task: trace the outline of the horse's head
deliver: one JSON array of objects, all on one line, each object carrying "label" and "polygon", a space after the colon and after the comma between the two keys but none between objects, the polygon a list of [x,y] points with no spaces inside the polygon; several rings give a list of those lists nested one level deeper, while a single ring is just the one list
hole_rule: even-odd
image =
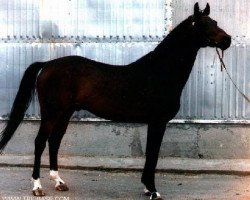
[{"label": "horse's head", "polygon": [[198,41],[197,41],[201,47],[206,47],[208,46],[213,47],[217,47],[223,50],[227,49],[230,46],[231,42],[231,36],[230,36],[223,30],[219,27],[218,28],[217,22],[209,17],[210,11],[210,7],[208,3],[207,2],[206,8],[202,11],[200,11],[198,3],[197,2],[194,6],[194,14],[192,17],[192,25],[194,29],[195,33],[195,35]]}]

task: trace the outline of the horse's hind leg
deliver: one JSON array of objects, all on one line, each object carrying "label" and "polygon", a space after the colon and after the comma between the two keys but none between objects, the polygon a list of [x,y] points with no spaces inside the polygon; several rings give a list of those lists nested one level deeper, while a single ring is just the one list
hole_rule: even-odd
[{"label": "horse's hind leg", "polygon": [[51,131],[52,131],[52,126],[51,122],[46,120],[46,121],[42,119],[39,131],[37,136],[35,140],[35,158],[33,171],[32,178],[34,186],[33,189],[33,195],[36,196],[44,196],[45,194],[42,189],[41,183],[40,180],[40,173],[41,157],[44,150],[46,146],[46,143]]},{"label": "horse's hind leg", "polygon": [[54,130],[55,125],[60,115],[60,112],[56,109],[48,108],[50,109],[43,110],[45,109],[41,109],[41,123],[39,131],[37,136],[35,140],[35,158],[33,170],[32,178],[34,186],[33,189],[33,195],[36,196],[44,196],[45,194],[42,188],[40,180],[40,175],[41,157],[44,150],[46,146],[46,143],[48,139],[52,134]]},{"label": "horse's hind leg", "polygon": [[164,134],[166,126],[166,123],[162,122],[154,122],[148,124],[147,147],[146,145],[146,160],[142,176],[142,182],[146,187],[145,191],[144,191],[146,195],[151,196],[150,199],[162,199],[156,189],[155,184],[155,171],[158,159],[158,156],[161,144]]},{"label": "horse's hind leg", "polygon": [[50,164],[50,178],[56,182],[55,188],[56,187],[57,190],[62,191],[68,191],[68,188],[64,181],[63,181],[59,175],[58,170],[58,153],[61,141],[66,131],[69,121],[70,118],[73,112],[66,112],[62,114],[57,121],[56,126],[55,124],[54,130],[52,134],[49,138],[49,144]]}]

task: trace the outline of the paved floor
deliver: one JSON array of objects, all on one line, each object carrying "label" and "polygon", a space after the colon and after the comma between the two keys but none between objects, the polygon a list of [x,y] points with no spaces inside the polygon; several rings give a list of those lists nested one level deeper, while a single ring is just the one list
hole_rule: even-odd
[{"label": "paved floor", "polygon": [[[142,194],[143,187],[140,181],[140,172],[112,172],[96,171],[74,170],[61,170],[61,176],[67,183],[71,190],[67,192],[58,192],[54,190],[54,183],[49,180],[48,175],[48,169],[42,169],[42,183],[48,197],[40,198],[34,198],[31,194],[31,188],[30,177],[32,170],[31,168],[4,167],[0,167],[0,199],[11,200],[73,200],[77,199],[82,200],[99,200],[125,199],[143,200],[150,199]],[[250,176],[220,175],[209,175],[205,174],[195,175],[183,175],[164,173],[158,173],[156,174],[158,190],[166,200],[171,199],[183,200],[188,199],[200,200],[207,199],[222,199],[233,200],[237,199],[244,200],[250,199]]]}]

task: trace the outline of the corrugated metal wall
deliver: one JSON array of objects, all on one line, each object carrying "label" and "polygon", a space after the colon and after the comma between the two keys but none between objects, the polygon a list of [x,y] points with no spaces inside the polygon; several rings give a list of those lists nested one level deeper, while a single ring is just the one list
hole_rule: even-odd
[{"label": "corrugated metal wall", "polygon": [[[94,1],[88,0],[15,0],[5,1],[1,0],[0,5],[0,101],[0,115],[3,119],[8,115],[22,75],[26,67],[33,62],[47,60],[68,55],[79,55],[103,62],[114,64],[126,64],[132,62],[153,49],[168,31],[192,13],[195,1],[172,0],[123,0],[119,1],[113,0],[98,0]],[[214,49],[207,48],[200,51],[189,81],[183,93],[181,110],[175,119],[194,120],[241,120],[250,119],[250,107],[235,90],[226,75],[220,71],[220,66]],[[220,26],[233,36],[233,46],[226,52],[225,62],[234,79],[242,90],[250,95],[250,72],[247,66],[250,59],[249,47],[250,35],[249,10],[250,2],[246,0],[232,1],[221,0],[217,1],[211,1],[211,17],[217,20]],[[39,105],[34,100],[28,111],[27,118],[39,118]],[[84,112],[79,112],[74,117],[81,118],[89,115]],[[200,7],[204,9],[206,1],[200,1]]]}]

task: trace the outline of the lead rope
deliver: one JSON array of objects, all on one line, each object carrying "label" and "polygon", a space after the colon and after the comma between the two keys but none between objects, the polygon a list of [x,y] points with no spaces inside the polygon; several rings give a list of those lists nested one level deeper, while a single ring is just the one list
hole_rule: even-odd
[{"label": "lead rope", "polygon": [[219,51],[216,47],[216,51],[218,56],[221,63],[221,71],[223,71],[223,67],[224,68],[229,78],[233,84],[236,89],[248,103],[250,103],[250,99],[239,89],[234,80],[233,80],[226,67],[223,60],[224,52],[225,51],[222,51],[222,55],[220,55]]}]

